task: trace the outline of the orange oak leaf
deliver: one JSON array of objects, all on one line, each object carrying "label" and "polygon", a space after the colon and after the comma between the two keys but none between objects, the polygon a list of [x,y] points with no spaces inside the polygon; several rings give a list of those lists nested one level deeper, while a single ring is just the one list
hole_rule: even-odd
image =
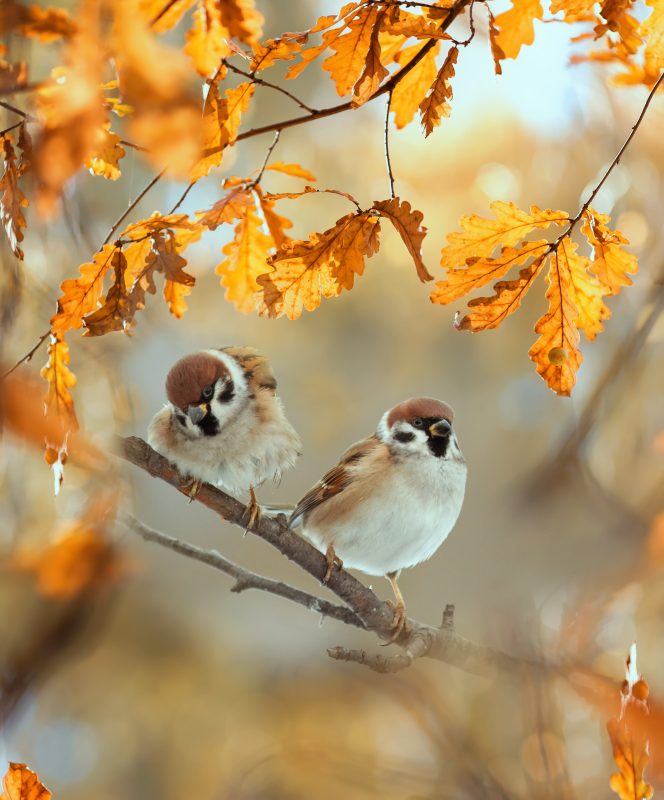
[{"label": "orange oak leaf", "polygon": [[458,48],[452,46],[434,82],[431,87],[430,92],[421,102],[419,106],[425,137],[429,136],[435,127],[439,125],[442,117],[448,117],[452,111],[449,102],[453,98],[452,88],[450,82],[455,73],[454,66],[457,60]]},{"label": "orange oak leaf", "polygon": [[497,219],[487,219],[475,214],[461,218],[462,231],[448,234],[447,238],[448,244],[441,250],[441,265],[450,269],[463,268],[469,258],[489,258],[498,247],[513,247],[529,233],[537,228],[547,228],[552,224],[561,226],[570,222],[569,217],[564,211],[543,210],[533,204],[529,212],[523,211],[511,202],[495,201],[490,204],[490,208]]},{"label": "orange oak leaf", "polygon": [[441,30],[439,24],[428,17],[420,14],[414,14],[399,7],[391,7],[388,12],[382,27],[386,32],[396,36],[412,37],[422,39],[430,39],[434,38],[449,39],[449,34]]},{"label": "orange oak leaf", "polygon": [[495,25],[499,31],[495,44],[502,50],[506,58],[515,59],[519,54],[521,47],[532,44],[535,36],[534,25],[534,20],[542,19],[543,13],[541,0],[512,0],[512,8],[495,17]]},{"label": "orange oak leaf", "polygon": [[349,2],[343,6],[336,16],[328,15],[319,18],[316,24],[307,32],[310,34],[324,31],[321,44],[300,51],[301,61],[291,66],[285,75],[286,79],[293,79],[299,76],[310,63],[328,48],[342,35],[345,29],[345,23],[337,28],[331,27],[355,12],[359,6],[359,2]]},{"label": "orange oak leaf", "polygon": [[83,318],[83,323],[86,329],[86,335],[96,336],[105,334],[109,332],[123,330],[127,331],[132,324],[136,309],[136,305],[132,296],[128,294],[125,281],[125,273],[127,269],[127,260],[121,249],[117,247],[112,254],[111,265],[115,273],[115,279],[113,285],[109,288],[102,306]]},{"label": "orange oak leaf", "polygon": [[264,44],[260,44],[254,45],[254,52],[250,67],[252,72],[256,72],[261,71],[273,65],[279,61],[287,61],[292,60],[301,49],[308,39],[308,32],[296,32],[285,34],[279,38],[267,40]]},{"label": "orange oak leaf", "polygon": [[210,230],[214,230],[222,224],[227,223],[231,223],[244,215],[248,206],[252,202],[251,197],[251,193],[242,187],[239,187],[230,192],[215,203],[209,209],[202,211],[197,211],[196,216],[199,222]]},{"label": "orange oak leaf", "polygon": [[423,215],[420,211],[412,210],[408,201],[402,201],[397,197],[388,200],[373,203],[373,208],[382,216],[388,219],[398,232],[413,259],[419,279],[424,282],[434,279],[428,271],[423,261],[421,253],[422,243],[427,231],[422,225]]},{"label": "orange oak leaf", "polygon": [[529,356],[535,364],[538,372],[553,391],[560,395],[569,396],[576,381],[576,374],[584,357],[579,349],[580,336],[576,323],[579,317],[579,312],[573,301],[572,284],[567,249],[573,244],[566,238],[551,256],[547,281],[549,287],[545,295],[550,304],[547,311],[536,323],[535,332],[541,335],[529,351]]},{"label": "orange oak leaf", "polygon": [[596,0],[552,0],[550,8],[552,15],[562,11],[564,13],[566,21],[572,22],[584,17],[592,11],[595,5]]},{"label": "orange oak leaf", "polygon": [[173,2],[164,2],[164,0],[139,0],[138,5],[138,10],[144,22],[156,32],[160,33],[171,29],[177,25],[185,14],[194,4],[196,0],[173,0]]},{"label": "orange oak leaf", "polygon": [[220,75],[209,83],[208,94],[205,103],[203,121],[203,133],[204,141],[202,157],[195,166],[191,174],[191,180],[195,181],[208,174],[211,168],[220,164],[222,159],[223,150],[235,142],[243,113],[247,110],[255,89],[255,84],[247,82],[226,90],[222,99],[219,93],[218,85]]},{"label": "orange oak leaf", "polygon": [[608,720],[607,731],[611,742],[614,760],[619,770],[610,777],[610,788],[622,800],[649,800],[653,795],[653,787],[645,780],[644,772],[650,760],[648,736],[648,704],[649,686],[638,673],[636,663],[637,653],[636,644],[633,644],[626,662],[626,678],[620,691],[621,707],[619,716]]},{"label": "orange oak leaf", "polygon": [[47,381],[48,389],[44,399],[45,414],[58,428],[62,433],[78,431],[78,424],[70,391],[76,384],[76,378],[68,367],[70,360],[69,349],[61,333],[51,335],[48,351],[48,359],[40,374],[43,379]]},{"label": "orange oak leaf", "polygon": [[363,274],[365,257],[373,255],[378,249],[379,219],[368,212],[345,215],[331,228],[321,233],[312,233],[307,241],[292,240],[284,243],[268,261],[271,271],[258,277],[257,281],[264,293],[260,313],[273,317],[284,315],[293,320],[300,316],[303,308],[310,311],[318,307],[322,296],[327,298],[339,295],[344,288],[348,290],[352,288],[355,275]]},{"label": "orange oak leaf", "polygon": [[355,14],[346,19],[347,32],[332,41],[330,46],[334,53],[323,62],[322,67],[329,72],[334,81],[337,92],[341,97],[351,92],[363,69],[369,52],[373,31],[380,12],[379,6],[371,6],[360,6]]},{"label": "orange oak leaf", "polygon": [[185,297],[189,295],[195,283],[195,278],[183,269],[187,262],[178,252],[176,237],[168,230],[165,235],[160,233],[155,235],[153,239],[153,251],[156,257],[155,270],[164,274],[165,280],[163,295],[168,305],[170,311],[176,318],[181,318],[187,309]]},{"label": "orange oak leaf", "polygon": [[193,16],[193,25],[187,33],[184,50],[190,57],[199,75],[206,76],[218,69],[221,59],[231,54],[230,39],[230,31],[223,24],[217,3],[212,0],[201,0]]},{"label": "orange oak leaf", "polygon": [[262,28],[264,21],[264,17],[256,8],[255,0],[215,0],[220,12],[224,24],[229,30],[232,37],[250,45],[257,43],[261,37],[263,32]]},{"label": "orange oak leaf", "polygon": [[645,50],[644,55],[646,72],[658,76],[664,68],[664,8],[659,0],[646,0],[646,5],[653,9],[641,25],[640,33],[645,40]]},{"label": "orange oak leaf", "polygon": [[287,218],[276,213],[274,209],[275,203],[272,199],[267,198],[259,186],[257,186],[256,190],[259,200],[260,206],[275,247],[279,247],[289,238],[284,231],[292,227],[292,222]]},{"label": "orange oak leaf", "polygon": [[104,277],[111,266],[113,255],[116,249],[115,244],[106,244],[93,257],[93,261],[80,265],[80,278],[64,280],[61,285],[62,294],[58,300],[58,306],[56,314],[51,318],[51,326],[53,333],[64,332],[82,327],[82,317],[95,311],[103,290]]},{"label": "orange oak leaf", "polygon": [[76,30],[76,25],[71,19],[66,9],[53,7],[44,8],[37,4],[27,6],[14,0],[3,0],[0,10],[0,35],[4,35],[14,31],[24,36],[37,39],[45,43],[72,36]]},{"label": "orange oak leaf", "polygon": [[[518,247],[503,246],[499,255],[494,258],[481,256],[468,258],[465,267],[448,268],[446,280],[438,282],[430,298],[432,302],[443,305],[449,304],[491,281],[503,276],[514,267],[530,258],[546,256],[551,248],[547,240],[540,240],[531,242],[523,242]],[[510,298],[501,296],[491,301],[497,303]],[[511,291],[517,291],[518,285],[507,289],[508,296]],[[479,298],[479,300],[488,302],[488,298]],[[497,292],[499,287],[497,283],[495,288]]]},{"label": "orange oak leaf", "polygon": [[458,329],[479,332],[497,327],[510,315],[518,309],[523,299],[540,272],[548,256],[548,249],[536,256],[531,263],[521,269],[517,279],[497,282],[494,287],[494,296],[475,298],[468,302],[469,312],[455,325]]},{"label": "orange oak leaf", "polygon": [[608,229],[609,215],[598,213],[590,206],[584,214],[582,230],[593,250],[593,260],[591,268],[599,280],[607,288],[607,294],[613,295],[619,293],[622,287],[630,285],[632,282],[628,275],[635,274],[638,270],[637,258],[632,254],[624,250],[622,246],[630,243],[620,232]]},{"label": "orange oak leaf", "polygon": [[381,28],[385,13],[384,9],[376,17],[371,35],[369,48],[362,72],[353,89],[352,106],[357,107],[368,101],[375,93],[388,73],[381,60],[382,51],[380,37]]},{"label": "orange oak leaf", "polygon": [[566,270],[570,278],[570,297],[578,312],[575,322],[577,328],[584,331],[588,340],[593,340],[603,329],[602,321],[612,315],[602,299],[608,292],[596,277],[588,271],[591,264],[590,260],[577,254],[576,250],[577,246],[566,237],[558,248],[559,258],[566,260]]},{"label": "orange oak leaf", "polygon": [[3,779],[3,793],[0,797],[0,800],[51,800],[52,794],[42,783],[36,774],[23,763],[10,762],[8,770]]},{"label": "orange oak leaf", "polygon": [[120,142],[120,137],[110,130],[110,122],[97,129],[95,145],[85,161],[85,165],[91,173],[112,180],[117,180],[121,175],[119,161],[126,153]]},{"label": "orange oak leaf", "polygon": [[28,206],[28,201],[18,183],[20,168],[17,164],[11,136],[7,133],[2,139],[4,160],[5,164],[3,175],[0,179],[0,218],[11,248],[16,258],[23,259],[24,253],[19,243],[23,241],[24,237],[23,230],[26,226],[26,221],[22,209]]},{"label": "orange oak leaf", "polygon": [[[411,122],[418,110],[422,100],[436,78],[437,72],[436,58],[441,44],[437,41],[433,48],[398,82],[393,91],[390,103],[390,110],[394,112],[396,128],[401,129]],[[402,66],[409,62],[423,48],[424,44],[418,43],[398,53],[395,60]]]},{"label": "orange oak leaf", "polygon": [[253,201],[246,208],[245,213],[236,226],[234,238],[222,248],[222,252],[226,257],[216,268],[216,272],[221,278],[221,285],[226,288],[225,298],[233,303],[242,313],[250,313],[256,309],[260,287],[256,280],[259,275],[264,274],[269,252],[274,248],[273,239],[263,232],[261,219],[256,212],[256,207]]},{"label": "orange oak leaf", "polygon": [[293,164],[281,162],[274,162],[266,167],[266,169],[278,171],[288,175],[310,181],[315,182],[316,178],[310,171],[305,169],[298,164]]}]

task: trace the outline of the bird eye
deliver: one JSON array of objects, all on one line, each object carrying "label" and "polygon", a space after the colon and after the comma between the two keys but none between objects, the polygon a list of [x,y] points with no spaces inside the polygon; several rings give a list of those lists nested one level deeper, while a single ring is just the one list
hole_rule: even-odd
[{"label": "bird eye", "polygon": [[209,400],[213,395],[214,389],[212,385],[208,385],[203,388],[203,390],[202,395],[205,400]]},{"label": "bird eye", "polygon": [[419,428],[423,427],[423,420],[420,418],[416,418],[412,421],[412,425],[417,428]]}]

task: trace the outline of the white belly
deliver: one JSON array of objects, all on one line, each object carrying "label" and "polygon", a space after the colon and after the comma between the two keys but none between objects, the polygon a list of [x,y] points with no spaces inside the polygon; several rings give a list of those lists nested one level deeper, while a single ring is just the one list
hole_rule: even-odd
[{"label": "white belly", "polygon": [[463,500],[467,466],[461,461],[445,461],[432,472],[430,463],[415,466],[409,480],[384,480],[359,502],[353,502],[354,513],[339,516],[333,526],[324,517],[318,525],[315,514],[305,523],[304,534],[323,553],[331,543],[346,567],[357,568],[368,574],[381,575],[415,565],[430,558],[450,533],[459,515]]}]

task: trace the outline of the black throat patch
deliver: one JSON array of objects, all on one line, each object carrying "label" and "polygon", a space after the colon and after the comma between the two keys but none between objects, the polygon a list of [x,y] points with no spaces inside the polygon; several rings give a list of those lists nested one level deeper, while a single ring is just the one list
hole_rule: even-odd
[{"label": "black throat patch", "polygon": [[198,426],[202,431],[205,436],[214,436],[219,433],[220,429],[218,421],[214,415],[209,412],[201,421],[197,423]]},{"label": "black throat patch", "polygon": [[443,458],[445,457],[449,447],[450,438],[452,434],[451,432],[446,436],[434,436],[428,432],[429,427],[439,421],[437,418],[428,418],[424,420],[427,432],[427,442],[430,452],[437,458]]}]

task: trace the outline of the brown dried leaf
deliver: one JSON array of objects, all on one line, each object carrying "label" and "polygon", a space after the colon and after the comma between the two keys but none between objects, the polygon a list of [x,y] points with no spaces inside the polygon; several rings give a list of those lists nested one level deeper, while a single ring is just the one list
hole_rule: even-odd
[{"label": "brown dried leaf", "polygon": [[181,318],[187,309],[185,297],[189,295],[195,283],[195,278],[183,269],[188,262],[178,254],[176,237],[167,231],[166,235],[158,234],[153,238],[153,251],[156,257],[155,270],[164,274],[165,280],[163,295],[168,305],[170,311],[176,318]]},{"label": "brown dried leaf", "polygon": [[388,219],[397,230],[413,259],[419,279],[423,282],[432,280],[433,276],[427,270],[421,255],[422,243],[427,231],[422,225],[423,215],[420,211],[412,210],[408,201],[402,201],[397,197],[387,200],[374,203],[372,207],[382,216]]},{"label": "brown dried leaf", "polygon": [[17,164],[11,136],[7,134],[2,138],[5,166],[0,182],[0,218],[11,248],[16,258],[23,259],[24,253],[19,243],[23,241],[24,237],[23,229],[27,226],[22,209],[28,206],[28,201],[18,184],[20,170]]},{"label": "brown dried leaf", "polygon": [[17,89],[24,87],[28,81],[28,71],[27,64],[23,62],[10,63],[0,58],[0,91],[4,93],[10,93]]},{"label": "brown dried leaf", "polygon": [[115,273],[115,279],[113,284],[109,289],[101,307],[83,318],[83,323],[86,328],[86,335],[97,336],[114,331],[127,331],[131,327],[136,310],[136,304],[133,297],[127,293],[125,278],[127,267],[127,259],[119,248],[114,250],[111,261],[111,265]]},{"label": "brown dried leaf", "polygon": [[376,17],[371,35],[369,48],[362,72],[353,89],[352,106],[357,107],[365,103],[373,96],[389,73],[381,61],[382,51],[379,35],[386,10],[382,10]]},{"label": "brown dried leaf", "polygon": [[450,50],[431,88],[430,92],[422,101],[419,106],[421,121],[426,137],[430,135],[434,128],[439,125],[442,117],[450,117],[451,107],[449,102],[453,96],[452,88],[450,82],[455,73],[454,66],[457,60],[458,49],[455,45]]}]

